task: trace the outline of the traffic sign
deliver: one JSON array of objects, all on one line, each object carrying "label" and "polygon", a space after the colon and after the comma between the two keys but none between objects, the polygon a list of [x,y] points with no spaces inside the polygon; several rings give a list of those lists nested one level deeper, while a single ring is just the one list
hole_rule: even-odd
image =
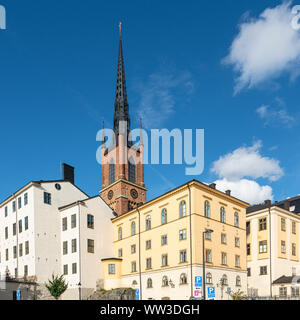
[{"label": "traffic sign", "polygon": [[195,279],[195,287],[197,288],[202,287],[202,276],[196,276]]},{"label": "traffic sign", "polygon": [[215,297],[215,287],[209,287],[207,288],[208,292],[208,298],[210,299],[214,299]]},{"label": "traffic sign", "polygon": [[16,290],[16,300],[21,300],[21,291],[20,290]]},{"label": "traffic sign", "polygon": [[227,294],[229,294],[230,296],[231,292],[231,288],[229,286],[227,289]]},{"label": "traffic sign", "polygon": [[139,300],[139,289],[136,289],[136,300]]}]

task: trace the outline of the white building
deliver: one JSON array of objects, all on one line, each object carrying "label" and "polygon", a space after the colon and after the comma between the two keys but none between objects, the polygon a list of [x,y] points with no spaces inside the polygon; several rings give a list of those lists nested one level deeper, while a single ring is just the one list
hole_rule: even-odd
[{"label": "white building", "polygon": [[[95,252],[92,257],[86,257],[86,251],[77,249],[82,253],[82,258],[88,262],[85,267],[81,268],[82,290],[86,284],[90,288],[95,288],[97,281],[101,275],[101,265],[96,261],[101,261],[101,248],[105,249],[104,256],[106,256],[112,245],[111,240],[103,247],[104,235],[110,232],[109,226],[110,220],[113,216],[112,210],[99,198],[91,198],[74,184],[74,168],[63,163],[63,179],[52,181],[33,181],[17,191],[0,204],[0,272],[1,276],[9,274],[13,278],[25,278],[33,280],[42,285],[51,278],[52,274],[59,275],[63,274],[63,267],[66,263],[66,258],[63,254],[62,238],[66,241],[76,238],[79,246],[79,234],[75,235],[71,232],[82,232],[82,241],[86,241],[87,236],[94,240]],[[62,230],[62,214],[67,217],[71,212],[76,214],[77,228],[71,230],[64,234]],[[95,230],[86,230],[86,210],[95,217]],[[78,201],[82,201],[72,212],[73,205],[68,205]],[[76,259],[78,266],[77,273],[80,269],[80,260]],[[70,277],[70,291],[74,283]],[[81,223],[80,218],[81,214],[85,215]],[[98,275],[94,272],[97,267],[99,268]],[[65,207],[61,212],[60,207]],[[68,297],[67,291],[64,296]],[[82,227],[78,227],[82,222]],[[87,278],[84,273],[88,274]]]}]

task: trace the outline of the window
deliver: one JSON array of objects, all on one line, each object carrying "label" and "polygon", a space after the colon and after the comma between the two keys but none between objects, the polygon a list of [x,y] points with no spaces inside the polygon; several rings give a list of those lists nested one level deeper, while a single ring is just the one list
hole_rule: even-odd
[{"label": "window", "polygon": [[8,215],[8,207],[6,205],[5,210],[5,217],[9,216]]},{"label": "window", "polygon": [[76,214],[73,214],[71,217],[71,226],[72,230],[74,228],[76,228]]},{"label": "window", "polygon": [[227,222],[226,221],[226,214],[225,209],[226,208],[222,207],[220,209],[220,221],[223,223]]},{"label": "window", "polygon": [[292,297],[299,297],[299,287],[297,286],[298,287],[293,287],[292,285],[291,290]]},{"label": "window", "polygon": [[227,254],[226,253],[222,253],[221,255],[222,261],[222,265],[227,265]]},{"label": "window", "polygon": [[68,243],[69,242],[65,241],[63,243],[63,255],[64,255],[68,254]]},{"label": "window", "polygon": [[211,273],[207,273],[206,276],[206,284],[212,284],[212,274]]},{"label": "window", "polygon": [[5,230],[5,239],[8,239],[8,227],[6,227]]},{"label": "window", "polygon": [[122,257],[123,255],[123,250],[122,249],[118,249],[118,257]]},{"label": "window", "polygon": [[267,253],[267,240],[263,240],[265,241],[259,241],[259,253]]},{"label": "window", "polygon": [[87,227],[90,229],[94,229],[94,216],[90,214],[88,214],[87,217]]},{"label": "window", "polygon": [[210,205],[209,201],[206,200],[204,204],[204,208],[205,216],[206,217],[210,218]]},{"label": "window", "polygon": [[163,254],[162,257],[162,267],[164,267],[168,265],[168,255],[167,254]]},{"label": "window", "polygon": [[226,274],[225,273],[222,277],[222,284],[223,286],[227,286],[228,284],[228,278]]},{"label": "window", "polygon": [[247,244],[247,254],[248,256],[251,255],[251,244]]},{"label": "window", "polygon": [[16,228],[17,230],[16,225],[16,223],[14,223],[13,226],[13,236],[17,235],[16,234]]},{"label": "window", "polygon": [[186,203],[184,200],[180,202],[179,208],[180,218],[182,218],[186,216]]},{"label": "window", "polygon": [[162,225],[167,224],[167,210],[165,209],[163,209],[161,213],[161,221]]},{"label": "window", "polygon": [[251,225],[249,221],[247,222],[246,223],[246,235],[249,235],[251,231]]},{"label": "window", "polygon": [[267,229],[267,219],[266,217],[264,218],[259,219],[259,231],[262,231]]},{"label": "window", "polygon": [[285,254],[286,252],[286,245],[285,241],[281,241],[281,253]]},{"label": "window", "polygon": [[187,275],[184,273],[183,272],[180,276],[180,285],[184,285],[187,284]]},{"label": "window", "polygon": [[29,225],[28,221],[28,217],[27,215],[24,219],[25,230],[28,230]]},{"label": "window", "polygon": [[222,232],[221,237],[221,242],[222,244],[226,244],[227,243],[227,239],[226,234],[223,234]]},{"label": "window", "polygon": [[19,244],[19,257],[22,257],[23,255],[23,244],[21,244],[23,243]]},{"label": "window", "polygon": [[77,272],[77,263],[72,263],[72,274],[76,274]]},{"label": "window", "polygon": [[128,165],[129,177],[129,181],[133,182],[134,184],[136,181],[136,167],[133,159],[132,156],[129,160]]},{"label": "window", "polygon": [[187,261],[187,254],[186,250],[181,250],[180,253],[180,263],[186,263]]},{"label": "window", "polygon": [[286,220],[283,218],[281,218],[281,229],[282,231],[286,231]]},{"label": "window", "polygon": [[63,273],[64,275],[68,275],[68,265],[64,265],[63,268]]},{"label": "window", "polygon": [[122,240],[122,227],[119,227],[118,230],[118,240]]},{"label": "window", "polygon": [[280,292],[280,297],[287,297],[287,287],[281,287],[279,288]]},{"label": "window", "polygon": [[20,196],[18,199],[18,209],[21,209],[22,205],[22,199]]},{"label": "window", "polygon": [[161,245],[167,245],[167,235],[163,235],[162,237],[161,235]]},{"label": "window", "polygon": [[238,212],[235,212],[234,215],[234,225],[235,227],[239,227],[239,216]]},{"label": "window", "polygon": [[[211,232],[206,232],[205,235],[205,240],[211,240]],[[207,230],[206,229],[206,231],[207,231]]]},{"label": "window", "polygon": [[240,266],[240,256],[239,255],[235,255],[235,267],[239,268]]},{"label": "window", "polygon": [[19,220],[19,233],[22,233],[22,220]]},{"label": "window", "polygon": [[151,228],[151,217],[149,214],[146,218],[146,230],[150,230]]},{"label": "window", "polygon": [[260,266],[260,275],[267,275],[267,266]]},{"label": "window", "polygon": [[15,212],[16,212],[16,201],[13,201],[12,204],[12,211]]},{"label": "window", "polygon": [[151,258],[147,258],[146,261],[146,269],[151,269],[152,267],[152,259]]},{"label": "window", "polygon": [[250,277],[251,275],[251,268],[247,268],[247,276]]},{"label": "window", "polygon": [[25,255],[28,255],[29,253],[29,241],[26,241],[25,244]]},{"label": "window", "polygon": [[110,184],[114,183],[115,179],[115,167],[114,160],[112,159],[109,165],[109,184]]},{"label": "window", "polygon": [[163,276],[162,281],[162,287],[167,287],[169,284],[167,276]]},{"label": "window", "polygon": [[186,229],[182,229],[184,230],[180,230],[179,233],[179,240],[185,240],[187,237]]},{"label": "window", "polygon": [[147,281],[147,288],[153,288],[153,283],[151,278],[148,278]]},{"label": "window", "polygon": [[17,257],[17,247],[15,246],[13,246],[13,258],[16,259]]},{"label": "window", "polygon": [[87,249],[88,253],[94,253],[94,240],[88,239],[87,242]]},{"label": "window", "polygon": [[62,230],[65,231],[67,230],[67,217],[64,217],[62,220]]},{"label": "window", "polygon": [[241,286],[241,280],[240,276],[237,276],[236,279],[236,286],[239,287]]},{"label": "window", "polygon": [[10,260],[9,259],[9,252],[7,248],[6,250],[6,261]]},{"label": "window", "polygon": [[136,252],[136,245],[131,245],[131,254],[137,253]]},{"label": "window", "polygon": [[292,222],[292,233],[295,234],[296,234],[296,222]]},{"label": "window", "polygon": [[26,278],[28,275],[28,265],[24,265],[24,277]]},{"label": "window", "polygon": [[137,271],[136,266],[136,262],[135,261],[131,263],[131,272],[133,273]]},{"label": "window", "polygon": [[109,264],[108,267],[108,273],[111,274],[115,274],[115,264]]},{"label": "window", "polygon": [[146,243],[146,250],[152,249],[151,248],[151,240],[147,240]]},{"label": "window", "polygon": [[77,251],[77,239],[72,239],[72,253],[78,252]]},{"label": "window", "polygon": [[44,203],[50,205],[51,205],[51,194],[46,192],[44,192]]},{"label": "window", "polygon": [[240,247],[240,238],[239,237],[235,237],[235,247],[239,247],[238,248]]},{"label": "window", "polygon": [[212,254],[210,249],[206,249],[206,255],[205,253],[206,258],[206,262],[208,263],[212,263]]},{"label": "window", "polygon": [[294,243],[292,243],[292,255],[295,256],[296,256],[296,244]]},{"label": "window", "polygon": [[25,193],[24,196],[24,205],[25,207],[28,203],[28,193]]},{"label": "window", "polygon": [[131,222],[131,234],[132,236],[136,234],[136,224],[133,220],[133,222]]}]

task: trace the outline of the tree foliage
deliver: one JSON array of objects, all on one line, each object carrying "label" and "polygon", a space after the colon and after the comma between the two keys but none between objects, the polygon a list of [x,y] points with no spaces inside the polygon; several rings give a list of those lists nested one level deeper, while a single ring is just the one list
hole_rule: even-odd
[{"label": "tree foliage", "polygon": [[46,287],[49,291],[52,296],[57,300],[58,300],[61,295],[67,290],[68,286],[68,284],[66,283],[64,278],[63,275],[59,276],[54,276],[54,274],[52,274],[52,280],[48,280],[48,282],[46,285]]},{"label": "tree foliage", "polygon": [[232,299],[235,300],[246,300],[247,298],[246,294],[243,291],[239,290],[236,292],[232,292],[231,295]]}]

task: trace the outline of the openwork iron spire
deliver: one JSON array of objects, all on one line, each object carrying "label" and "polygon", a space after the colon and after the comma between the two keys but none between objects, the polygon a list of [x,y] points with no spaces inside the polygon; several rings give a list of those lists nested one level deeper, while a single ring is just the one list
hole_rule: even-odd
[{"label": "openwork iron spire", "polygon": [[125,73],[123,55],[122,43],[121,30],[121,21],[119,25],[120,31],[119,47],[118,66],[117,74],[116,93],[115,102],[114,109],[115,107],[114,118],[114,130],[116,137],[118,143],[119,128],[120,130],[119,125],[120,121],[127,121],[127,138],[128,137],[130,129],[129,104],[128,106],[126,86]]}]

